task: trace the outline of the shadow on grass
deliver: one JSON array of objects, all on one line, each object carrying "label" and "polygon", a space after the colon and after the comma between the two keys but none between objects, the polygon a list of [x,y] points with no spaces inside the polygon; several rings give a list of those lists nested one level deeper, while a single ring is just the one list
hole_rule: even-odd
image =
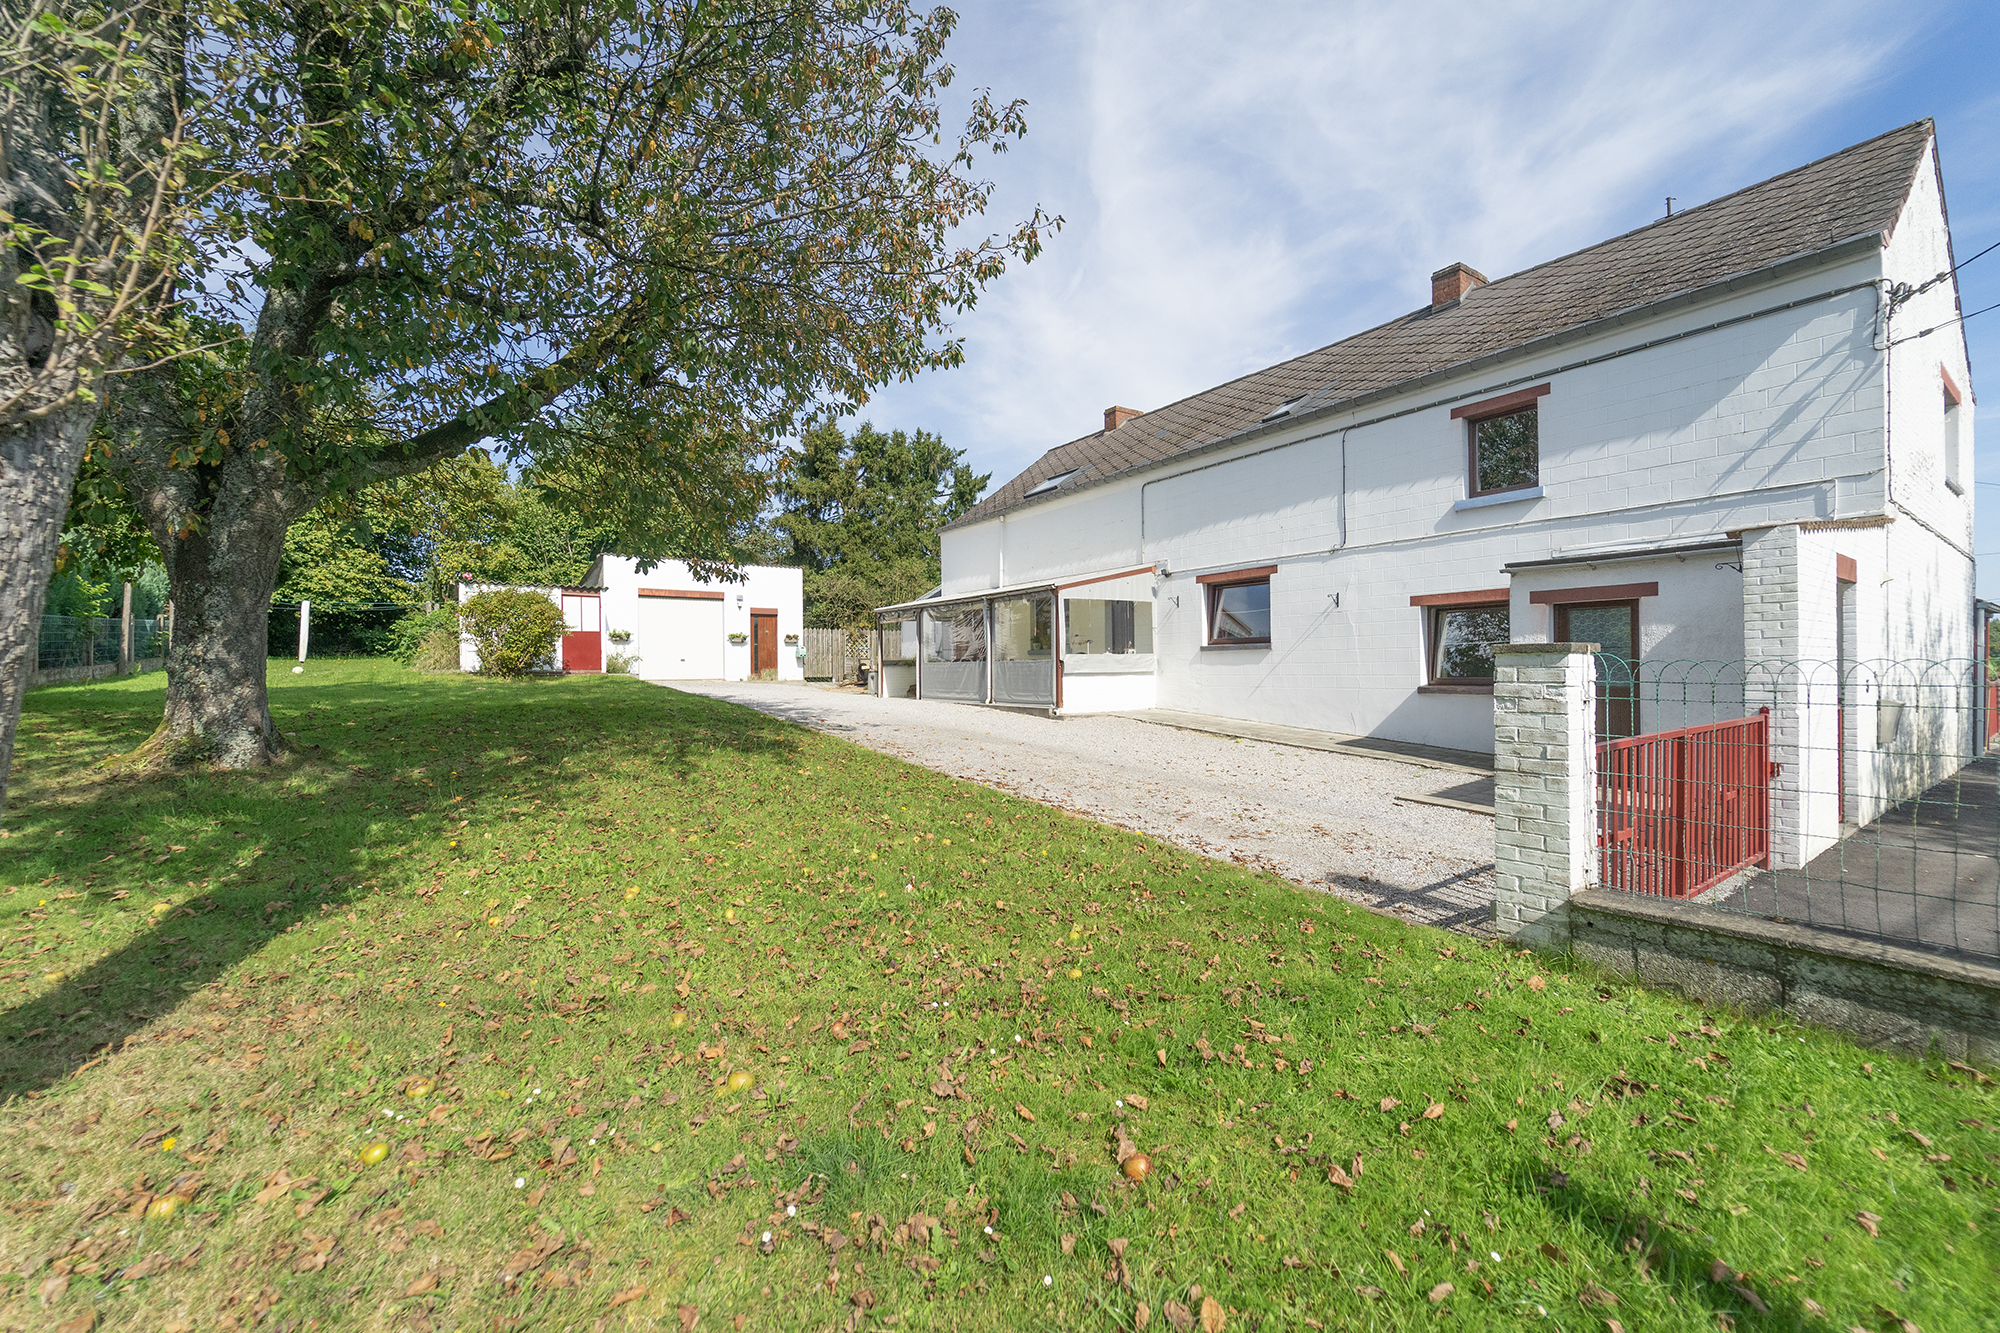
[{"label": "shadow on grass", "polygon": [[[637,683],[596,678],[506,683],[406,674],[386,663],[327,669],[324,680],[272,679],[273,722],[301,748],[284,764],[253,772],[188,771],[139,775],[106,772],[100,761],[138,746],[158,722],[159,683],[35,691],[26,700],[7,843],[0,843],[0,881],[23,886],[0,910],[17,913],[21,925],[71,952],[90,950],[89,929],[67,910],[145,912],[149,922],[137,934],[0,1016],[0,1098],[38,1095],[107,1055],[288,932],[390,891],[436,892],[459,857],[447,847],[451,822],[502,815],[508,804],[540,803],[539,818],[573,809],[622,814],[652,791],[683,786],[713,757],[790,756],[800,736],[792,726],[754,711]],[[617,865],[617,845],[601,855],[536,873],[563,881]],[[401,843],[414,843],[406,859],[380,854]],[[372,983],[357,963],[356,991]]]},{"label": "shadow on grass", "polygon": [[[1598,1237],[1609,1251],[1629,1257],[1632,1277],[1647,1276],[1682,1304],[1705,1312],[1705,1319],[1721,1327],[1805,1327],[1809,1314],[1796,1298],[1773,1286],[1756,1287],[1740,1280],[1709,1237],[1686,1224],[1674,1222],[1635,1198],[1617,1199],[1543,1162],[1523,1158],[1509,1175],[1517,1188],[1551,1213]],[[1605,1306],[1598,1314],[1615,1318],[1616,1310]],[[1657,1182],[1653,1189],[1668,1189],[1666,1182]]]}]

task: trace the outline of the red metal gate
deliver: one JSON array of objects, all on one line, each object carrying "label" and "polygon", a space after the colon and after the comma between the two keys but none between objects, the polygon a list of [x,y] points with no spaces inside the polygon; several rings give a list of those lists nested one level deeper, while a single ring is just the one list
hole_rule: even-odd
[{"label": "red metal gate", "polygon": [[1679,898],[1694,896],[1748,867],[1769,864],[1769,709],[1752,717],[1602,743],[1598,747],[1599,844],[1602,856],[1602,882],[1605,888]]}]

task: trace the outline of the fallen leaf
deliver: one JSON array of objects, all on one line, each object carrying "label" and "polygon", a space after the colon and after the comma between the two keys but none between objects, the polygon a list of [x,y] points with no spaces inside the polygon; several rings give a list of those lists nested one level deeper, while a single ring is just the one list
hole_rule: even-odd
[{"label": "fallen leaf", "polygon": [[1432,1102],[1422,1114],[1421,1118],[1425,1120],[1434,1120],[1439,1118],[1444,1114],[1445,1108],[1443,1104]]},{"label": "fallen leaf", "polygon": [[1407,1271],[1403,1259],[1394,1251],[1385,1249],[1384,1253],[1399,1276],[1407,1277]]},{"label": "fallen leaf", "polygon": [[1539,992],[1545,989],[1546,983],[1543,977],[1539,975],[1533,975],[1528,979],[1527,984],[1529,989]]},{"label": "fallen leaf", "polygon": [[423,1295],[438,1289],[438,1279],[436,1273],[426,1273],[413,1281],[402,1293],[402,1298],[409,1298]]},{"label": "fallen leaf", "polygon": [[613,1297],[607,1307],[607,1311],[613,1309],[640,1298],[647,1294],[648,1288],[645,1283],[641,1283],[619,1292]]},{"label": "fallen leaf", "polygon": [[1379,1104],[1379,1110],[1384,1113],[1388,1112],[1402,1104],[1399,1100],[1389,1097],[1384,1097]]},{"label": "fallen leaf", "polygon": [[1151,1309],[1144,1301],[1138,1303],[1134,1312],[1133,1324],[1138,1333],[1143,1333],[1149,1327],[1151,1320]]},{"label": "fallen leaf", "polygon": [[1763,1145],[1765,1151],[1787,1164],[1802,1172],[1808,1171],[1808,1165],[1806,1159],[1800,1154],[1793,1152],[1781,1152],[1773,1149],[1768,1145]]},{"label": "fallen leaf", "polygon": [[692,1333],[699,1316],[697,1307],[686,1304],[677,1306],[677,1315],[683,1333]]},{"label": "fallen leaf", "polygon": [[1611,1292],[1593,1283],[1586,1282],[1579,1294],[1578,1300],[1582,1305],[1609,1307],[1618,1304],[1618,1298]]},{"label": "fallen leaf", "polygon": [[1170,1327],[1178,1333],[1189,1333],[1195,1326],[1195,1314],[1174,1298],[1168,1298],[1163,1302],[1162,1313]]},{"label": "fallen leaf", "polygon": [[1428,1294],[1428,1299],[1433,1303],[1439,1303],[1454,1293],[1455,1289],[1454,1284],[1447,1282],[1441,1282],[1432,1288]]},{"label": "fallen leaf", "polygon": [[1856,1213],[1856,1221],[1873,1237],[1879,1238],[1879,1224],[1882,1220],[1880,1216],[1864,1210]]},{"label": "fallen leaf", "polygon": [[86,1312],[56,1327],[53,1333],[87,1333],[96,1325],[97,1317],[95,1310]]},{"label": "fallen leaf", "polygon": [[1132,1094],[1124,1098],[1128,1105],[1142,1112],[1149,1110],[1149,1100],[1143,1095]]},{"label": "fallen leaf", "polygon": [[1354,1290],[1365,1299],[1372,1301],[1379,1300],[1385,1295],[1383,1289],[1373,1286],[1357,1286]]},{"label": "fallen leaf", "polygon": [[1552,1242],[1545,1241],[1539,1247],[1539,1252],[1554,1263],[1565,1266],[1570,1262],[1569,1257],[1561,1247]]},{"label": "fallen leaf", "polygon": [[1203,1333],[1223,1333],[1226,1323],[1226,1311],[1212,1296],[1203,1295],[1200,1311],[1200,1326]]},{"label": "fallen leaf", "polygon": [[1160,1066],[1164,1067],[1168,1064],[1167,1057],[1167,1053],[1164,1048],[1160,1048],[1155,1051],[1157,1061]]},{"label": "fallen leaf", "polygon": [[1017,1102],[1014,1108],[1018,1117],[1028,1123],[1036,1122],[1036,1117],[1024,1104]]},{"label": "fallen leaf", "polygon": [[1610,1318],[1606,1318],[1604,1322],[1606,1327],[1606,1333],[1625,1333],[1624,1327],[1620,1321]]}]

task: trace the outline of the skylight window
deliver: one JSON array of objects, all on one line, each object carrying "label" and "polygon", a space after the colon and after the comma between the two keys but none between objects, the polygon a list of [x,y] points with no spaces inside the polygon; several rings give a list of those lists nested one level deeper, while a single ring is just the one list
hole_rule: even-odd
[{"label": "skylight window", "polygon": [[1279,420],[1291,414],[1306,395],[1300,394],[1287,399],[1276,408],[1260,419],[1260,423],[1267,423]]},{"label": "skylight window", "polygon": [[1027,492],[1024,498],[1029,498],[1051,492],[1058,488],[1062,483],[1075,474],[1078,469],[1072,469],[1046,479],[1037,484]]}]

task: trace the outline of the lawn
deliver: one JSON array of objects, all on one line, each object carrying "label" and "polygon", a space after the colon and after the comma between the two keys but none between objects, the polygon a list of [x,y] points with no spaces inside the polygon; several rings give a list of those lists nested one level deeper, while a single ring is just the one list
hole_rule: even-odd
[{"label": "lawn", "polygon": [[[323,663],[272,678],[272,711],[301,754],[272,772],[134,778],[100,762],[144,739],[160,709],[157,677],[30,694],[0,856],[0,1178],[0,1328],[785,1329],[1259,1328],[1992,1329],[2000,1326],[2000,1107],[1983,1076],[1939,1059],[1903,1060],[1767,1017],[1705,1011],[1573,964],[1396,923],[1315,893],[941,775],[742,709],[617,677],[509,683],[419,676],[385,663]],[[1118,1163],[1135,1150],[1151,1161],[1137,1182]]]}]

